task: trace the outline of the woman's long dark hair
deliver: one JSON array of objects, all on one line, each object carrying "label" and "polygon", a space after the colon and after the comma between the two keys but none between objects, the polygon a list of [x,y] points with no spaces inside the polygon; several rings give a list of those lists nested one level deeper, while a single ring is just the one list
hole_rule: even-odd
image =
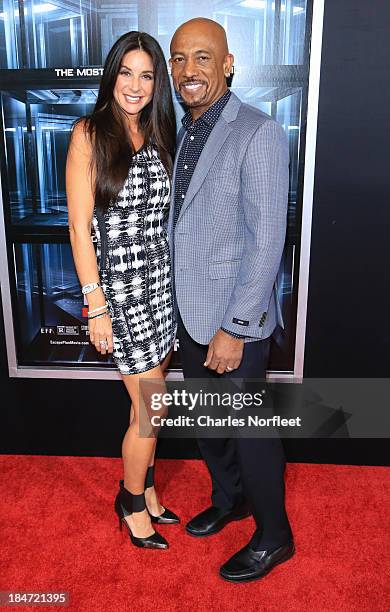
[{"label": "woman's long dark hair", "polygon": [[151,57],[154,71],[154,84],[153,99],[141,110],[140,125],[144,135],[145,146],[153,142],[158,149],[162,161],[169,175],[171,175],[175,151],[176,133],[176,121],[168,73],[163,52],[158,42],[151,36],[144,32],[132,31],[121,36],[112,47],[106,59],[98,96],[93,112],[85,118],[84,126],[93,145],[93,163],[96,171],[95,188],[95,206],[104,211],[110,206],[122,188],[127,176],[135,150],[130,140],[125,122],[126,115],[114,98],[113,92],[124,55],[131,50],[143,50]]}]

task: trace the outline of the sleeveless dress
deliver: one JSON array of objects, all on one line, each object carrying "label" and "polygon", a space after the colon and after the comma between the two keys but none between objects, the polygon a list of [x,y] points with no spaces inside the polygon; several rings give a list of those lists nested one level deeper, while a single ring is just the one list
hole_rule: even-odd
[{"label": "sleeveless dress", "polygon": [[113,359],[121,373],[125,375],[145,372],[161,363],[173,346],[176,332],[172,294],[170,252],[165,228],[169,212],[170,194],[170,181],[157,150],[152,144],[140,149],[135,155],[126,180],[114,203],[103,213],[95,208],[92,222],[96,241],[96,252],[102,289],[105,295],[112,322],[113,336]]}]

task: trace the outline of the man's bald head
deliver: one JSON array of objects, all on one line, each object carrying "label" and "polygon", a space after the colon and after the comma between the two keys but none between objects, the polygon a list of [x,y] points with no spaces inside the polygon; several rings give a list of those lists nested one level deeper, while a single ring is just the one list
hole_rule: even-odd
[{"label": "man's bald head", "polygon": [[194,36],[201,32],[211,40],[218,46],[222,53],[225,55],[229,54],[226,32],[224,28],[217,22],[207,18],[199,17],[190,20],[178,27],[173,36],[170,48],[172,53],[172,46],[175,42],[175,37],[182,35],[190,36]]},{"label": "man's bald head", "polygon": [[233,55],[229,53],[225,29],[220,24],[210,19],[198,17],[190,20],[181,25],[175,32],[170,45],[171,55],[170,62],[175,89],[180,93],[184,101],[190,109],[194,119],[199,116],[223,95],[227,88],[226,78],[230,75],[234,59]]}]

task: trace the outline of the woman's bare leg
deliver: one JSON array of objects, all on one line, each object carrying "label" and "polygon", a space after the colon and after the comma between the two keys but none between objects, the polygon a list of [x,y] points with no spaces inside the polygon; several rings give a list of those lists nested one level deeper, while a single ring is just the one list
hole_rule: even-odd
[{"label": "woman's bare leg", "polygon": [[[165,509],[160,503],[154,486],[145,489],[145,499],[149,510],[155,517],[163,513]],[[163,375],[171,359],[173,353],[173,349],[167,356],[164,360],[161,365],[161,371]],[[148,466],[154,466],[156,445],[155,445],[151,454]]]},{"label": "woman's bare leg", "polygon": [[[140,434],[140,402],[139,389],[140,379],[150,378],[154,381],[161,381],[162,389],[165,388],[163,373],[161,367],[157,367],[138,375],[124,375],[123,379],[132,402],[130,424],[122,443],[122,453],[124,468],[124,485],[127,490],[134,494],[139,494],[144,492],[145,479],[147,468],[150,463],[150,457],[154,455],[156,443],[156,437],[142,437]],[[141,512],[137,512],[127,516],[126,519],[135,537],[146,537],[152,535],[154,531],[150,519],[147,509]]]}]

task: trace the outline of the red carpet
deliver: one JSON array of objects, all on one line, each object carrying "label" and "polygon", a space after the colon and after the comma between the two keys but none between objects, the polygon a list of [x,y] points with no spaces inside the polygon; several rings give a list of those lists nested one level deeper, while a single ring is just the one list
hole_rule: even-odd
[{"label": "red carpet", "polygon": [[[244,585],[226,583],[218,577],[218,566],[248,541],[253,529],[252,518],[228,525],[223,532],[206,539],[196,539],[185,535],[183,526],[160,526],[161,533],[168,538],[171,546],[168,551],[143,551],[132,546],[127,534],[119,531],[113,504],[118,479],[122,477],[121,459],[26,456],[1,456],[1,552],[0,591],[19,590],[34,592],[38,591],[69,590],[71,601],[69,608],[45,606],[44,610],[69,610],[77,612],[120,612],[136,610],[149,612],[194,611],[292,612],[361,611],[377,612],[390,610],[389,579],[389,496],[390,472],[389,468],[299,464],[289,464],[286,472],[287,506],[296,541],[296,555],[262,580]],[[158,463],[156,476],[163,503],[179,513],[184,522],[209,504],[209,482],[203,462],[165,460]],[[3,610],[37,610],[36,606],[19,606]]]}]

